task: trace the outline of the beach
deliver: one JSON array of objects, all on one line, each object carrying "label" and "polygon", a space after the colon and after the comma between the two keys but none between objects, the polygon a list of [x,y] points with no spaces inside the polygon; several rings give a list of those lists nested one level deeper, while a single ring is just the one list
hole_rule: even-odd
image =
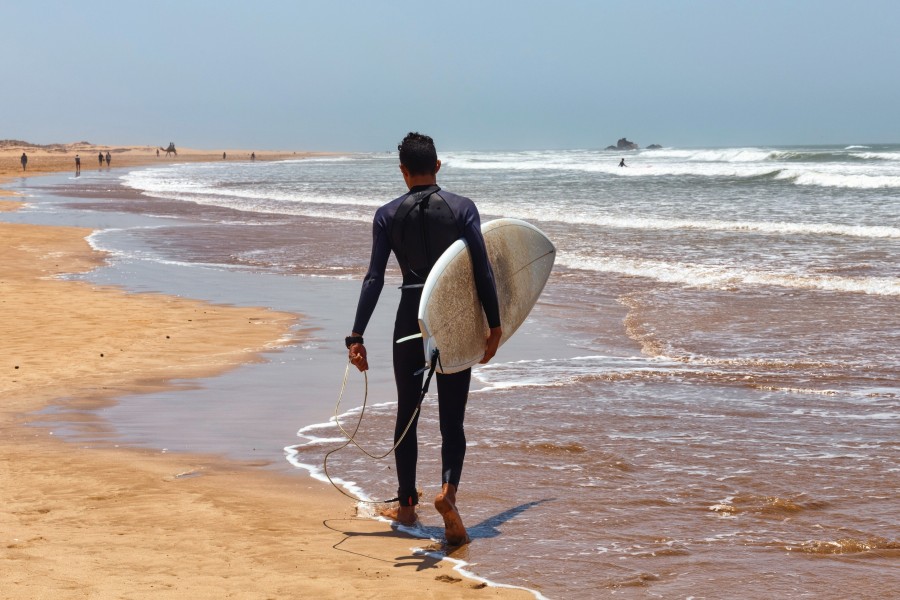
[{"label": "beach", "polygon": [[[88,272],[103,264],[105,257],[86,242],[91,230],[77,227],[2,222],[0,228],[4,259],[0,268],[0,298],[5,316],[0,327],[5,350],[0,385],[0,485],[2,545],[0,583],[3,598],[94,598],[407,597],[516,598],[533,596],[525,591],[493,587],[461,576],[450,563],[410,552],[415,540],[382,522],[356,518],[354,504],[321,482],[267,468],[268,461],[234,460],[211,454],[189,454],[109,443],[77,443],[60,439],[49,427],[28,425],[41,410],[60,405],[73,414],[85,414],[116,403],[120,397],[168,390],[173,382],[215,376],[245,364],[260,361],[283,345],[298,342],[304,315],[268,309],[210,303],[156,293],[136,293],[61,276]],[[113,168],[158,164],[154,148],[79,146],[59,152],[29,148],[28,175],[74,170],[74,151],[82,154],[82,170],[97,169],[96,153],[110,150]],[[21,178],[20,147],[0,153],[0,178]],[[178,162],[221,160],[221,153],[179,150]],[[0,211],[17,211],[27,199],[4,193],[0,198]],[[256,152],[257,159],[285,158],[286,154]],[[249,161],[249,152],[228,151],[229,155]]]},{"label": "beach", "polygon": [[[545,232],[557,248],[554,272],[529,318],[489,364],[474,368],[466,415],[467,454],[458,500],[472,543],[447,555],[440,517],[429,502],[440,485],[440,435],[433,392],[424,401],[418,429],[419,525],[395,529],[327,484],[322,458],[344,441],[333,416],[347,429],[362,419],[356,442],[374,454],[389,450],[395,408],[390,336],[401,276],[392,259],[379,305],[365,333],[370,368],[367,381],[353,371],[342,389],[347,333],[368,263],[373,211],[403,191],[395,153],[285,154],[274,160],[222,159],[218,150],[197,161],[167,162],[147,149],[148,162],[121,169],[95,168],[6,181],[8,208],[0,217],[10,257],[21,256],[26,266],[3,271],[30,281],[20,318],[5,324],[4,338],[35,344],[13,371],[30,392],[16,393],[9,427],[22,442],[3,456],[20,456],[33,483],[20,488],[30,522],[47,527],[8,544],[31,542],[31,556],[67,531],[97,533],[114,549],[121,530],[102,529],[107,520],[130,530],[129,547],[159,542],[152,569],[137,576],[157,590],[159,573],[179,573],[179,584],[225,588],[229,559],[245,585],[277,598],[292,593],[387,595],[425,589],[426,594],[586,599],[607,595],[628,598],[888,597],[898,585],[900,450],[896,442],[900,392],[900,277],[900,145],[671,149],[629,151],[626,169],[612,150],[441,151],[440,186],[475,199],[483,222],[502,216],[527,220]],[[373,501],[396,494],[393,460],[376,461],[351,447],[329,457],[327,474],[347,493]],[[53,518],[62,508],[37,493],[46,477],[78,507],[69,520]],[[52,331],[62,366],[32,371],[46,353],[30,332]],[[299,567],[307,575],[292,588],[263,587]],[[329,589],[301,588],[335,561]],[[122,470],[122,482],[101,492],[107,463]],[[119,551],[94,563],[112,576]],[[160,512],[158,519],[134,519],[134,509]],[[45,285],[61,293],[31,303]],[[91,301],[69,302],[82,289]],[[97,526],[74,529],[96,515]],[[189,528],[189,540],[171,534]]]}]

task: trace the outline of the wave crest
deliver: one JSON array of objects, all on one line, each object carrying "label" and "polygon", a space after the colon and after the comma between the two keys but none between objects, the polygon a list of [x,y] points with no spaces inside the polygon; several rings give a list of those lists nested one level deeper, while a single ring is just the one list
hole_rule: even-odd
[{"label": "wave crest", "polygon": [[861,189],[900,188],[900,175],[875,175],[859,173],[829,173],[817,171],[805,171],[785,170],[776,175],[776,179],[788,180],[797,185]]},{"label": "wave crest", "polygon": [[776,286],[789,288],[808,289],[890,296],[900,296],[900,278],[878,277],[858,278],[824,275],[800,275],[714,265],[706,265],[620,257],[586,257],[571,253],[560,253],[557,260],[558,264],[576,269],[650,278],[662,282],[697,287],[735,289],[741,286]]},{"label": "wave crest", "polygon": [[787,551],[819,555],[854,554],[873,552],[881,553],[885,550],[895,550],[900,551],[900,542],[878,537],[863,539],[845,538],[826,541],[813,540],[785,546]]}]

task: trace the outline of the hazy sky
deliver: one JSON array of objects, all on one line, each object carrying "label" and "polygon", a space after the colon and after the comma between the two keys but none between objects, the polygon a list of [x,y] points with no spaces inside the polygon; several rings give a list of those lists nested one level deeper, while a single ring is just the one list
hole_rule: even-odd
[{"label": "hazy sky", "polygon": [[40,143],[86,141],[110,144],[175,144],[196,148],[390,150],[409,129],[433,134],[440,149],[515,149],[602,148],[625,136],[643,146],[655,143],[675,147],[836,143],[900,142],[900,4],[897,0],[593,1],[404,1],[278,0],[266,1],[114,0],[80,1],[0,0],[0,83],[0,136]]}]

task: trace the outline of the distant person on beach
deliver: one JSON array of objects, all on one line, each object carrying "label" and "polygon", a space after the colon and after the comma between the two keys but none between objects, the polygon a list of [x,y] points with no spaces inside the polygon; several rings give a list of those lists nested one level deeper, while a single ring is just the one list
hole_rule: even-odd
[{"label": "distant person on beach", "polygon": [[159,153],[160,151],[157,147],[156,152],[157,159],[159,157]]},{"label": "distant person on beach", "polygon": [[[401,173],[409,191],[378,209],[374,215],[373,243],[368,271],[364,279],[351,335],[345,339],[350,362],[363,372],[369,369],[363,335],[375,308],[384,284],[385,269],[392,251],[404,276],[392,339],[397,340],[419,332],[417,312],[424,282],[435,261],[453,242],[462,237],[467,241],[472,258],[476,290],[490,327],[481,363],[487,363],[496,353],[502,333],[495,281],[480,228],[480,217],[476,206],[470,199],[442,190],[436,183],[436,175],[441,166],[432,138],[418,133],[409,133],[398,147]],[[395,449],[399,507],[383,511],[383,515],[409,526],[417,522],[418,493],[416,483],[417,444],[416,431],[418,416],[413,419],[423,388],[423,353],[421,339],[393,344],[393,366],[398,399],[394,438],[396,444],[410,423],[409,430]],[[436,374],[442,447],[442,488],[433,503],[444,519],[446,541],[451,545],[466,544],[469,539],[456,504],[456,497],[466,450],[466,441],[463,424],[472,369],[452,374]],[[429,237],[416,235],[428,223]]]},{"label": "distant person on beach", "polygon": [[224,151],[222,156],[223,160],[227,159],[226,158],[226,154]]},{"label": "distant person on beach", "polygon": [[99,163],[99,167],[102,168],[104,161],[104,156],[102,152],[100,152],[98,156]]},{"label": "distant person on beach", "polygon": [[80,156],[76,153],[75,159],[75,163],[76,175],[79,175],[81,170],[81,161]]},{"label": "distant person on beach", "polygon": [[255,152],[252,152],[251,155],[251,161],[255,161],[256,155],[255,157]]},{"label": "distant person on beach", "polygon": [[618,166],[621,167],[626,167],[625,160],[626,159],[622,158]]},{"label": "distant person on beach", "polygon": [[111,162],[111,156],[109,152],[110,151],[107,151],[105,157],[105,159],[107,167],[109,167]]},{"label": "distant person on beach", "polygon": [[28,158],[25,152],[23,152],[21,156],[20,161],[22,165],[23,171],[25,171],[27,166]]}]

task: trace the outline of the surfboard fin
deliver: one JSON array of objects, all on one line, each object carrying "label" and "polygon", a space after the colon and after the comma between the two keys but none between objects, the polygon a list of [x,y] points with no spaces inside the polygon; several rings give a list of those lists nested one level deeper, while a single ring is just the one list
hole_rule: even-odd
[{"label": "surfboard fin", "polygon": [[396,341],[397,344],[423,337],[423,336],[422,332],[407,336],[397,340]]}]

